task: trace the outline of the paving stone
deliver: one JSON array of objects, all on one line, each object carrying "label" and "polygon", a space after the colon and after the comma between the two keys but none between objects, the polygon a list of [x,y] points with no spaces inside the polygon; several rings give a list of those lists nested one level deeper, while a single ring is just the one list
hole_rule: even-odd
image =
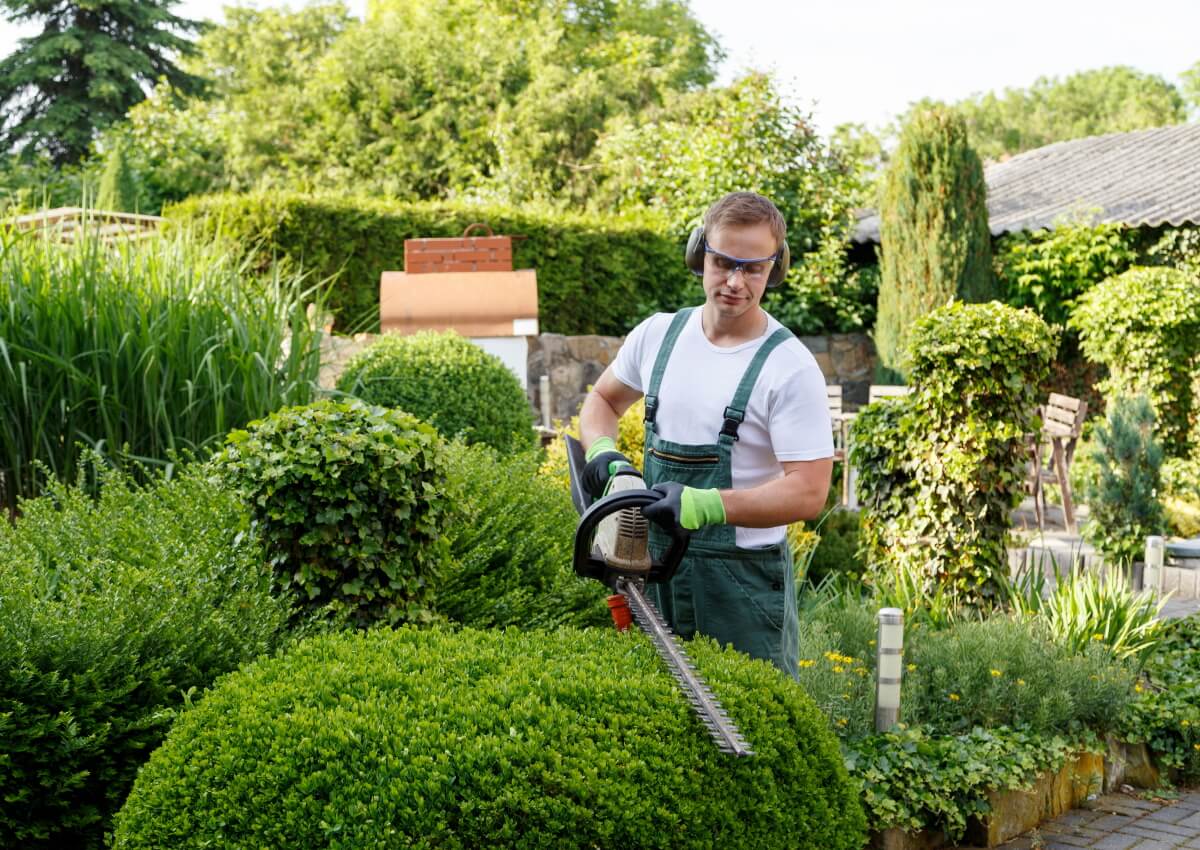
[{"label": "paving stone", "polygon": [[1093,843],[1092,847],[1098,850],[1128,850],[1136,845],[1142,839],[1137,836],[1123,835],[1113,833]]},{"label": "paving stone", "polygon": [[1167,805],[1156,811],[1151,812],[1144,816],[1143,820],[1160,822],[1175,823],[1183,820],[1189,816],[1195,814],[1193,810],[1176,805]]},{"label": "paving stone", "polygon": [[1146,819],[1142,819],[1118,831],[1123,831],[1158,839],[1167,840],[1168,835],[1183,839],[1188,839],[1196,836],[1196,830],[1174,824],[1162,822],[1151,822]]},{"label": "paving stone", "polygon": [[1122,814],[1107,814],[1090,823],[1089,827],[1093,829],[1105,831],[1116,831],[1132,823],[1136,822],[1137,818]]},{"label": "paving stone", "polygon": [[1192,829],[1196,835],[1200,835],[1200,810],[1195,811],[1187,809],[1182,809],[1186,813],[1185,817],[1177,822],[1179,826]]},{"label": "paving stone", "polygon": [[1152,839],[1148,839],[1135,845],[1133,850],[1176,850],[1180,845],[1174,842],[1169,843]]}]

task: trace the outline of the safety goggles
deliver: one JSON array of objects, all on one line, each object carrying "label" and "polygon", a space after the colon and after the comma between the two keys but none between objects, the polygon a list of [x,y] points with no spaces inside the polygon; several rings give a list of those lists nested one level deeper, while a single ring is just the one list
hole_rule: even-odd
[{"label": "safety goggles", "polygon": [[779,257],[779,253],[767,257],[752,259],[739,258],[728,255],[713,249],[705,242],[704,253],[712,257],[712,266],[729,280],[740,270],[747,280],[758,281],[766,280]]}]

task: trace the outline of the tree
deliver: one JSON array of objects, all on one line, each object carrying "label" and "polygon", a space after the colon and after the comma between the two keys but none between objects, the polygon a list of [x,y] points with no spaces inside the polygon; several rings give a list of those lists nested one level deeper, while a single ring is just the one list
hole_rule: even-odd
[{"label": "tree", "polygon": [[1122,132],[1180,123],[1186,120],[1185,103],[1178,89],[1158,75],[1142,72],[1126,66],[1114,66],[1076,73],[1065,78],[1041,77],[1029,89],[1007,89],[1000,95],[993,93],[964,100],[954,107],[965,116],[972,143],[981,157],[992,160],[1060,141],[1116,132]]},{"label": "tree", "polygon": [[1183,93],[1193,116],[1200,117],[1200,62],[1199,61],[1181,75]]},{"label": "tree", "polygon": [[175,31],[198,31],[202,25],[170,13],[177,0],[2,0],[0,4],[13,22],[42,21],[42,33],[21,40],[19,49],[0,61],[0,111],[5,117],[0,125],[0,145],[6,150],[20,148],[24,153],[46,152],[57,165],[79,161],[87,152],[95,132],[121,119],[129,108],[146,97],[144,87],[163,77],[180,92],[198,93],[203,81],[177,67],[171,54],[187,54],[193,45]]},{"label": "tree", "polygon": [[986,208],[986,186],[979,157],[968,143],[966,125],[961,115],[948,108],[929,108],[915,113],[901,135],[900,142],[887,171],[880,210],[881,278],[875,340],[883,378],[903,377],[907,370],[904,356],[914,321],[952,300],[985,301],[996,295]]},{"label": "tree", "polygon": [[[665,102],[674,92],[694,89],[711,82],[718,48],[681,0],[384,0],[370,4],[367,24],[351,21],[342,3],[328,3],[295,11],[230,9],[227,25],[201,38],[198,57],[186,68],[213,80],[213,100],[176,107],[166,98],[131,114],[131,122],[166,129],[176,121],[188,134],[208,137],[205,165],[220,165],[215,187],[284,186],[303,189],[353,189],[402,199],[477,197],[512,202],[543,200],[561,206],[580,205],[593,185],[589,157],[609,122]],[[158,160],[177,157],[160,151]]]},{"label": "tree", "polygon": [[100,182],[96,201],[96,205],[100,210],[134,212],[138,212],[138,194],[137,185],[127,160],[124,143],[118,143],[109,152],[106,158],[106,166]]}]

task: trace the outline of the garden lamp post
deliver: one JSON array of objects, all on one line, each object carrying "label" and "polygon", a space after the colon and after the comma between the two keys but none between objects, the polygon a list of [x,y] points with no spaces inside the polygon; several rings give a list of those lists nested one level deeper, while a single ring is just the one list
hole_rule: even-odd
[{"label": "garden lamp post", "polygon": [[878,732],[885,732],[899,721],[902,672],[903,632],[903,612],[897,608],[884,608],[879,611],[877,617],[878,622],[876,684],[875,727]]},{"label": "garden lamp post", "polygon": [[1153,535],[1146,538],[1143,575],[1143,588],[1152,590],[1156,599],[1161,596],[1165,551],[1164,540],[1162,536]]}]

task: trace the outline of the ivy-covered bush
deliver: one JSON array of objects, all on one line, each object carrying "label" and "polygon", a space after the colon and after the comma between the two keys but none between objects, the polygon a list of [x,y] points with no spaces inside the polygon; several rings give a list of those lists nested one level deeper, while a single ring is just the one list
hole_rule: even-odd
[{"label": "ivy-covered bush", "polygon": [[1094,427],[1092,459],[1097,468],[1096,476],[1086,494],[1090,514],[1083,530],[1085,536],[1110,563],[1126,567],[1144,558],[1145,537],[1164,534],[1166,522],[1159,498],[1162,488],[1161,472],[1163,450],[1154,433],[1155,415],[1144,395],[1132,398],[1120,396],[1109,407],[1107,419]]},{"label": "ivy-covered bush", "polygon": [[1048,323],[1062,325],[1066,323],[1078,297],[1098,283],[1129,268],[1136,260],[1137,231],[1119,223],[1094,223],[1086,218],[1058,220],[1050,230],[1007,234],[997,241],[993,259],[998,278],[1005,289],[1008,303],[1017,307],[1031,307]]},{"label": "ivy-covered bush", "polygon": [[168,220],[228,239],[267,262],[278,257],[311,272],[317,280],[331,279],[330,306],[342,331],[378,330],[380,274],[385,270],[403,270],[403,242],[410,238],[459,236],[470,223],[484,221],[497,233],[524,237],[514,242],[514,268],[535,268],[538,276],[539,320],[543,332],[624,335],[641,319],[658,309],[675,310],[689,300],[696,287],[682,260],[684,243],[657,216],[644,212],[615,217],[498,206],[414,202],[406,203],[331,194],[309,195],[271,192],[194,197],[165,209]]},{"label": "ivy-covered bush", "polygon": [[370,404],[398,408],[430,423],[447,438],[460,436],[470,443],[485,443],[504,453],[534,447],[533,411],[516,376],[496,357],[454,332],[422,331],[412,335],[384,335],[350,360],[337,381],[337,390],[357,396]]},{"label": "ivy-covered bush", "polygon": [[804,692],[768,665],[701,639],[689,643],[689,652],[757,754],[739,761],[718,752],[644,635],[603,630],[545,632],[384,629],[315,638],[283,656],[257,662],[224,679],[195,709],[184,714],[143,771],[116,823],[114,847],[123,850],[143,848],[379,846],[613,848],[809,848],[857,850],[865,843],[865,821],[835,738]]},{"label": "ivy-covered bush", "polygon": [[431,619],[434,590],[449,556],[443,529],[456,498],[447,486],[442,440],[431,426],[402,411],[369,406],[360,401],[323,400],[306,406],[286,408],[229,435],[226,447],[216,459],[217,468],[250,509],[253,529],[262,537],[279,588],[294,592],[303,607],[362,625],[378,622],[423,622]]},{"label": "ivy-covered bush", "polygon": [[1008,574],[1005,544],[1010,512],[1022,495],[1027,457],[1025,436],[1035,431],[1038,388],[1056,349],[1056,333],[1031,311],[1014,309],[996,302],[971,305],[955,302],[919,320],[913,330],[909,352],[911,393],[888,404],[870,405],[860,412],[852,427],[852,463],[859,472],[858,493],[862,507],[860,532],[870,569],[887,573],[907,571],[924,577],[925,590],[932,594],[939,583],[949,586],[953,595],[966,602],[994,595],[996,576]]},{"label": "ivy-covered bush", "polygon": [[1069,323],[1080,333],[1082,351],[1091,360],[1107,366],[1110,375],[1099,385],[1109,399],[1122,395],[1147,395],[1158,419],[1158,431],[1168,456],[1187,457],[1196,437],[1190,432],[1197,412],[1193,379],[1200,367],[1200,282],[1191,273],[1163,267],[1135,267],[1108,279],[1082,295]]},{"label": "ivy-covered bush", "polygon": [[99,472],[94,458],[84,466],[94,480],[70,486],[54,483],[44,497],[23,501],[17,523],[0,522],[0,789],[0,846],[15,848],[102,848],[111,817],[123,801],[140,766],[165,735],[180,705],[216,678],[255,657],[273,651],[283,640],[290,604],[273,596],[258,546],[245,531],[247,520],[239,498],[221,488],[198,467],[138,487],[123,473]]},{"label": "ivy-covered bush", "polygon": [[604,600],[608,593],[603,583],[575,576],[572,564],[574,534],[579,518],[566,490],[556,481],[539,473],[540,453],[528,451],[505,457],[484,445],[467,446],[455,441],[448,448],[448,476],[455,482],[453,490],[460,494],[453,518],[446,529],[452,559],[437,589],[437,610],[453,620],[477,628],[509,626],[552,627],[564,624],[610,626],[611,622]]}]

